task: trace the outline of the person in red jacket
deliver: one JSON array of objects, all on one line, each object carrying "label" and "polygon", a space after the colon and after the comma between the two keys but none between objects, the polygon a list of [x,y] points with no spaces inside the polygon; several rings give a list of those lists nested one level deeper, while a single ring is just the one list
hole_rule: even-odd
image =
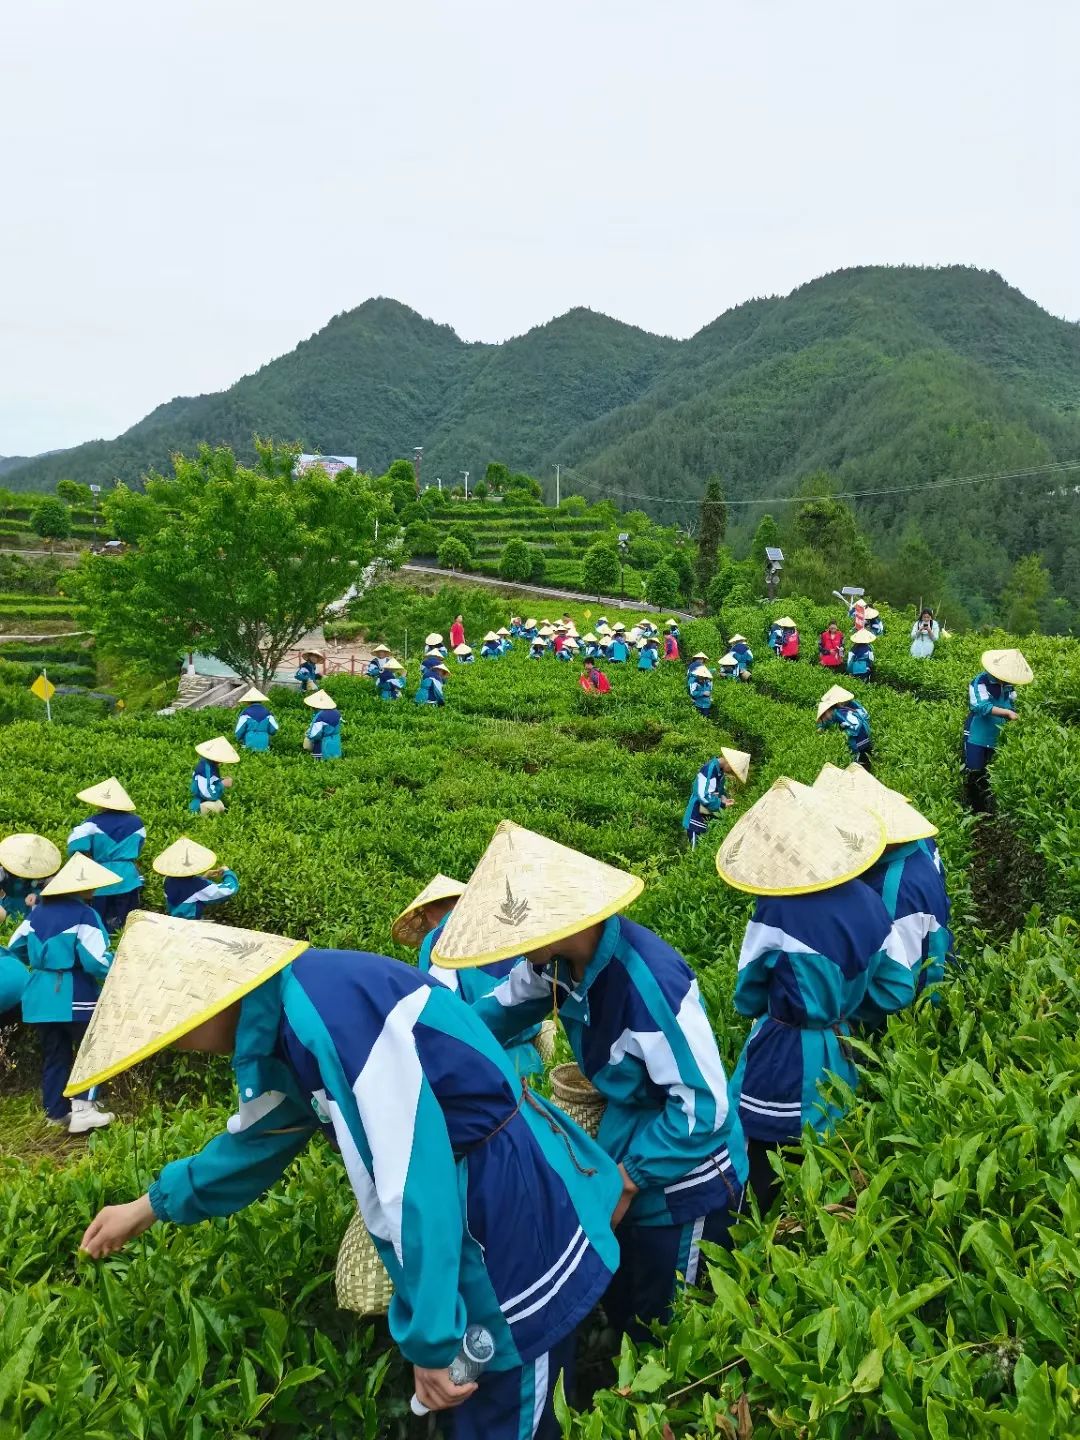
[{"label": "person in red jacket", "polygon": [[465,634],[462,615],[459,614],[455,619],[450,628],[450,646],[452,650],[465,642]]},{"label": "person in red jacket", "polygon": [[580,687],[587,693],[608,694],[611,688],[610,682],[595,660],[586,659],[579,681]]},{"label": "person in red jacket", "polygon": [[798,658],[800,646],[799,636],[794,620],[786,616],[775,622],[780,629],[780,641],[777,652],[779,657],[786,660],[793,661]]},{"label": "person in red jacket", "polygon": [[827,668],[842,668],[844,661],[844,636],[835,622],[830,622],[826,630],[821,633],[819,640],[819,656],[820,664]]}]

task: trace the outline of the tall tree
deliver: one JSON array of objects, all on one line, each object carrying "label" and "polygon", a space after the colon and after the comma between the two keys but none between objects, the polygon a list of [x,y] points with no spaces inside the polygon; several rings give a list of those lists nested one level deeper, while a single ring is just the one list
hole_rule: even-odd
[{"label": "tall tree", "polygon": [[176,456],[173,476],[149,475],[141,492],[118,487],[105,500],[103,509],[113,531],[132,546],[120,557],[86,556],[77,576],[80,597],[94,614],[98,645],[105,651],[167,671],[184,650],[204,648],[235,669],[245,679],[264,686],[298,639],[321,622],[328,604],[362,581],[364,568],[377,559],[394,560],[400,549],[388,484],[348,471],[332,478],[317,467],[295,476],[296,449],[257,441],[257,464],[241,467],[230,449],[202,447],[195,457]]},{"label": "tall tree", "polygon": [[727,508],[721,483],[719,477],[713,476],[707,481],[701,504],[698,540],[697,569],[698,592],[703,596],[707,595],[709,586],[716,569],[718,549],[725,539],[727,522]]},{"label": "tall tree", "polygon": [[46,540],[66,539],[71,534],[71,513],[67,505],[58,497],[45,497],[37,501],[31,514],[30,525],[34,533]]},{"label": "tall tree", "polygon": [[1005,627],[1011,632],[1022,635],[1039,630],[1043,608],[1049,597],[1051,585],[1050,576],[1039,555],[1031,554],[1018,559],[1001,597],[1001,608]]},{"label": "tall tree", "polygon": [[865,583],[872,561],[870,546],[860,530],[854,512],[848,504],[835,496],[833,478],[823,471],[816,472],[805,479],[799,490],[800,499],[791,526],[794,549],[813,552],[828,570],[833,589],[845,584]]},{"label": "tall tree", "polygon": [[586,591],[599,597],[606,592],[611,594],[618,583],[620,574],[620,558],[617,550],[611,542],[598,541],[584,553],[582,565],[583,586]]}]

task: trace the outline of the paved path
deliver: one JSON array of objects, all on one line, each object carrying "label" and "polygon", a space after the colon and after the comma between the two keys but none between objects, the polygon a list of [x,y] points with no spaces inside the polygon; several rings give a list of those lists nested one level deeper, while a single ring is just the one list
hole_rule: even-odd
[{"label": "paved path", "polygon": [[470,573],[447,570],[425,565],[405,564],[400,569],[405,572],[441,577],[453,583],[461,583],[508,590],[539,597],[551,597],[607,608],[635,611],[641,613],[667,614],[689,620],[697,618],[693,613],[671,608],[653,606],[644,601],[626,597],[594,596],[580,592],[507,581],[499,578]]}]

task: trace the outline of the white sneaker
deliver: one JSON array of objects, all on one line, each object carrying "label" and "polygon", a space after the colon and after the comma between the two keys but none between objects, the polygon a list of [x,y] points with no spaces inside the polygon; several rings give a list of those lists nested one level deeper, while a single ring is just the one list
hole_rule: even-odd
[{"label": "white sneaker", "polygon": [[79,1134],[106,1127],[114,1121],[115,1117],[113,1113],[100,1110],[94,1101],[73,1099],[70,1121],[68,1128],[70,1134]]}]

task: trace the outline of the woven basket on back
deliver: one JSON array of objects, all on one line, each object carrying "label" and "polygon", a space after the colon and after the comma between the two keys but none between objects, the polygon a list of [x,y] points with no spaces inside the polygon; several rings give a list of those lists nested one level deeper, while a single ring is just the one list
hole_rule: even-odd
[{"label": "woven basket on back", "polygon": [[603,1096],[582,1073],[576,1064],[571,1062],[558,1065],[551,1070],[552,1103],[559,1108],[592,1137],[596,1138],[607,1103]]},{"label": "woven basket on back", "polygon": [[554,1057],[557,1028],[553,1020],[549,1019],[543,1022],[538,1033],[534,1039],[534,1043],[545,1065],[550,1064]]},{"label": "woven basket on back", "polygon": [[382,1315],[387,1313],[393,1293],[393,1285],[358,1210],[350,1222],[341,1243],[336,1264],[335,1283],[338,1306],[364,1315]]}]

